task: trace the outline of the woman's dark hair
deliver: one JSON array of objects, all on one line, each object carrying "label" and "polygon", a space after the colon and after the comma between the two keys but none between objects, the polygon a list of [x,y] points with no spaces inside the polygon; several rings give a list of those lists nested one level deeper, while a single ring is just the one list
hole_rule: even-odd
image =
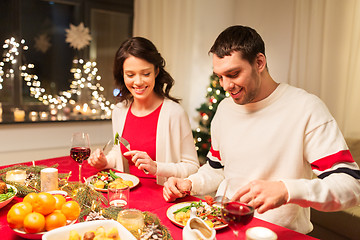
[{"label": "woman's dark hair", "polygon": [[170,75],[164,68],[166,64],[165,61],[152,42],[147,39],[140,37],[132,37],[122,43],[116,53],[114,61],[113,73],[116,85],[120,89],[120,93],[117,97],[119,102],[126,101],[126,104],[133,102],[133,97],[127,88],[124,81],[124,76],[123,65],[125,61],[129,56],[133,56],[144,60],[154,65],[155,72],[158,69],[159,72],[155,80],[154,92],[161,97],[168,98],[176,102],[180,100],[169,95],[170,90],[174,84],[174,79]]},{"label": "woman's dark hair", "polygon": [[258,53],[262,53],[265,57],[265,45],[263,40],[259,34],[255,30],[251,28],[246,26],[237,25],[229,27],[222,32],[217,38],[214,43],[209,52],[214,54],[221,58],[225,56],[229,56],[235,51],[239,51],[243,59],[247,60],[251,64],[253,64],[256,58]]}]

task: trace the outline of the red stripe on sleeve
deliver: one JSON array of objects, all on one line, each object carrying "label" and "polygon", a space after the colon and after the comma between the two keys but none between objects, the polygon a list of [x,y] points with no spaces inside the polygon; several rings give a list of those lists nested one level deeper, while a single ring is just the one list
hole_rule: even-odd
[{"label": "red stripe on sleeve", "polygon": [[220,152],[213,149],[213,148],[211,145],[210,151],[213,157],[215,157],[220,161],[221,161]]},{"label": "red stripe on sleeve", "polygon": [[349,150],[343,150],[331,155],[330,155],[315,161],[311,164],[312,169],[316,169],[320,171],[323,171],[332,167],[334,164],[344,162],[354,162],[353,158]]}]

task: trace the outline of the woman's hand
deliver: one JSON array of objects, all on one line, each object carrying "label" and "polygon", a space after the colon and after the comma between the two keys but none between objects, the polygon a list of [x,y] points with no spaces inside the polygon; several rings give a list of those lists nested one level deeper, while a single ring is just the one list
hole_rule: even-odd
[{"label": "woman's hand", "polygon": [[155,175],[157,171],[157,166],[156,161],[153,161],[146,152],[145,152],[134,150],[126,152],[122,155],[127,156],[132,156],[132,160],[137,168],[140,170],[144,170],[148,172],[150,174]]},{"label": "woman's hand", "polygon": [[88,159],[88,164],[98,169],[103,169],[105,168],[107,164],[107,160],[105,156],[103,151],[99,149],[96,149],[90,156]]}]

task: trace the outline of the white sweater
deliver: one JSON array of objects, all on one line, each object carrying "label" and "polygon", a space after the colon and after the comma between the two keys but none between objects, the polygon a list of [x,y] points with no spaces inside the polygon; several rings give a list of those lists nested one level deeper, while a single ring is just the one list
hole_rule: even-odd
[{"label": "white sweater", "polygon": [[[195,147],[192,133],[188,117],[181,105],[169,99],[165,99],[161,108],[158,121],[156,141],[157,183],[162,185],[171,176],[184,178],[196,172],[199,167],[199,163]],[[129,107],[122,103],[118,103],[112,113],[112,117],[113,137],[117,132],[121,136]],[[114,145],[112,149],[107,155],[108,164],[105,168],[116,168],[117,170],[124,171],[124,166],[123,161],[127,161],[122,154],[119,145]]]},{"label": "white sweater", "polygon": [[[283,180],[289,192],[289,199],[287,204],[260,215],[256,213],[255,216],[262,219],[294,230],[303,233],[308,233],[313,229],[310,220],[310,207],[325,211],[335,211],[359,204],[360,188],[358,167],[353,160],[336,122],[327,109],[324,103],[317,97],[301,89],[284,84],[280,84],[270,96],[261,101],[245,105],[235,104],[231,98],[224,99],[219,105],[211,126],[212,148],[220,153],[219,158],[209,153],[209,162],[200,168],[198,173],[189,177],[193,184],[193,194],[206,194],[218,190],[217,195],[221,195],[224,186],[220,184],[224,178],[239,176],[244,177],[244,184],[254,179],[273,180]],[[220,163],[224,168],[213,169],[208,163]],[[319,178],[311,179],[314,172]],[[345,173],[352,173],[355,177]],[[324,173],[331,173],[325,177]]]}]

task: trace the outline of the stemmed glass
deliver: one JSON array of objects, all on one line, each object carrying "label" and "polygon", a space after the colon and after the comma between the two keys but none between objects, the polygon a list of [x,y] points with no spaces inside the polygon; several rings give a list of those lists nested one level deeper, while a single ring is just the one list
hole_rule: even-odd
[{"label": "stemmed glass", "polygon": [[74,161],[75,160],[79,165],[79,183],[82,183],[81,174],[82,163],[86,160],[87,160],[90,155],[91,150],[90,149],[89,135],[87,133],[81,132],[77,132],[72,134],[70,155]]},{"label": "stemmed glass", "polygon": [[242,179],[238,178],[232,178],[226,180],[225,190],[221,202],[221,210],[222,218],[226,221],[236,237],[238,237],[241,227],[246,225],[252,221],[254,213],[254,209],[253,207],[239,201],[231,201],[230,199],[243,184]]}]

